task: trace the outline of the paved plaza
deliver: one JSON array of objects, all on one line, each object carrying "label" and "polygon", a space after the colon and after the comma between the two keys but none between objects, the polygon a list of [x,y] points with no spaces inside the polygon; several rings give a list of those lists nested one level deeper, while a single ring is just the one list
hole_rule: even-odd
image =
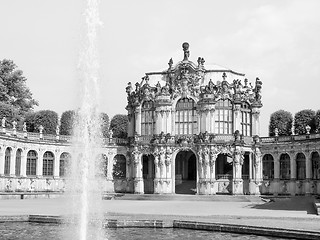
[{"label": "paved plaza", "polygon": [[[316,215],[312,205],[312,198],[300,197],[279,199],[274,202],[265,202],[261,201],[251,202],[195,201],[176,200],[170,201],[144,200],[103,200],[102,211],[106,212],[106,218],[111,219],[134,219],[147,220],[151,219],[168,220],[188,220],[204,222],[225,223],[244,225],[306,230],[320,232],[320,217]],[[0,200],[0,216],[26,215],[48,215],[57,216],[70,214],[70,210],[65,197],[61,197],[49,199],[27,199],[21,200],[17,199],[5,200]]]}]

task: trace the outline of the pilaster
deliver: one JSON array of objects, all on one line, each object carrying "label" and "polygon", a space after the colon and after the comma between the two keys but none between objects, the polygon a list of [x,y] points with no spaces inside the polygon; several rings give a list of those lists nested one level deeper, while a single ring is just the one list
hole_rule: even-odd
[{"label": "pilaster", "polygon": [[11,149],[10,164],[10,176],[15,176],[15,168],[16,158],[16,154],[17,148],[15,147]]},{"label": "pilaster", "polygon": [[255,136],[255,135],[260,136],[260,109],[257,107],[253,107],[252,110],[252,135]]},{"label": "pilaster", "polygon": [[234,112],[233,127],[234,131],[238,130],[243,134],[245,133],[242,133],[241,124],[241,114],[240,107],[241,109],[241,104],[238,104],[238,103],[234,105]]},{"label": "pilaster", "polygon": [[37,158],[36,174],[36,175],[38,178],[42,178],[43,176],[43,156],[45,151],[43,149],[39,149],[39,150]]},{"label": "pilaster", "polygon": [[61,153],[62,153],[60,149],[56,149],[55,151],[54,158],[54,162],[53,177],[56,178],[60,178],[60,159]]},{"label": "pilaster", "polygon": [[4,174],[5,157],[5,146],[2,146],[0,150],[0,176],[3,176]]},{"label": "pilaster", "polygon": [[142,171],[142,159],[140,151],[139,152],[138,147],[135,146],[133,151],[132,152],[133,159],[134,175],[133,181],[134,183],[134,193],[137,194],[144,194],[144,187]]},{"label": "pilaster", "polygon": [[243,160],[244,158],[242,148],[239,146],[235,146],[234,152],[233,155],[233,176],[232,193],[235,195],[243,195],[243,187],[242,170]]},{"label": "pilaster", "polygon": [[137,106],[135,110],[135,132],[139,135],[141,135],[141,106]]}]

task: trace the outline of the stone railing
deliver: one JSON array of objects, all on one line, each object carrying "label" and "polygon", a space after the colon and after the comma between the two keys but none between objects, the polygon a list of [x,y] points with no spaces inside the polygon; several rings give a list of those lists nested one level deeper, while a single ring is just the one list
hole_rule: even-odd
[{"label": "stone railing", "polygon": [[299,141],[303,141],[311,139],[319,139],[320,141],[320,134],[318,133],[316,134],[312,134],[298,135],[284,136],[280,136],[274,137],[276,136],[270,137],[261,137],[260,139],[261,143],[268,144],[278,143],[285,142]]},{"label": "stone railing", "polygon": [[[5,128],[6,129],[2,128],[0,132],[0,137],[2,136],[7,137],[11,137],[28,140],[31,141],[41,141],[50,142],[71,143],[72,141],[72,136],[68,135],[43,134],[38,132],[17,131],[17,130]],[[125,145],[129,142],[128,141],[127,139],[115,138],[104,138],[103,140],[103,144],[106,145]]]}]

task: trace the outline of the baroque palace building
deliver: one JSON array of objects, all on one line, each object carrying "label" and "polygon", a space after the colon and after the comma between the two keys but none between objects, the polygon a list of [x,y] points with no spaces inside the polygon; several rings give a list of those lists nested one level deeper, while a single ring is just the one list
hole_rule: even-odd
[{"label": "baroque palace building", "polygon": [[[205,58],[199,57],[196,63],[189,60],[189,43],[183,43],[183,60],[174,64],[171,58],[165,71],[146,73],[142,80],[133,85],[129,82],[126,89],[128,102],[128,139],[119,139],[113,138],[105,139],[100,149],[101,155],[105,161],[105,183],[101,188],[107,192],[170,194],[174,193],[212,195],[217,194],[230,194],[237,195],[248,194],[257,195],[261,194],[288,195],[320,194],[320,134],[310,134],[307,126],[305,135],[261,137],[259,122],[262,105],[261,96],[262,83],[257,77],[252,84],[246,79],[244,74],[216,66],[205,65]],[[30,133],[25,130],[7,129],[4,120],[0,129],[0,192],[61,192],[65,191],[66,169],[67,161],[76,161],[77,154],[71,144],[71,138],[67,136],[51,135],[44,135],[41,128],[39,133]]]}]

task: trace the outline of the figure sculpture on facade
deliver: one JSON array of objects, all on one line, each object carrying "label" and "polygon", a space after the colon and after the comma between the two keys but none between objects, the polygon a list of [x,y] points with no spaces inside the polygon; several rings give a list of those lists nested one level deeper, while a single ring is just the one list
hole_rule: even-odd
[{"label": "figure sculpture on facade", "polygon": [[182,45],[182,46],[184,53],[184,57],[183,61],[188,61],[189,55],[190,55],[189,50],[189,44],[186,42],[185,41]]},{"label": "figure sculpture on facade", "polygon": [[2,120],[2,128],[5,128],[6,126],[6,117],[3,117]]},{"label": "figure sculpture on facade", "polygon": [[16,130],[17,122],[15,121],[12,122],[13,130]]}]

